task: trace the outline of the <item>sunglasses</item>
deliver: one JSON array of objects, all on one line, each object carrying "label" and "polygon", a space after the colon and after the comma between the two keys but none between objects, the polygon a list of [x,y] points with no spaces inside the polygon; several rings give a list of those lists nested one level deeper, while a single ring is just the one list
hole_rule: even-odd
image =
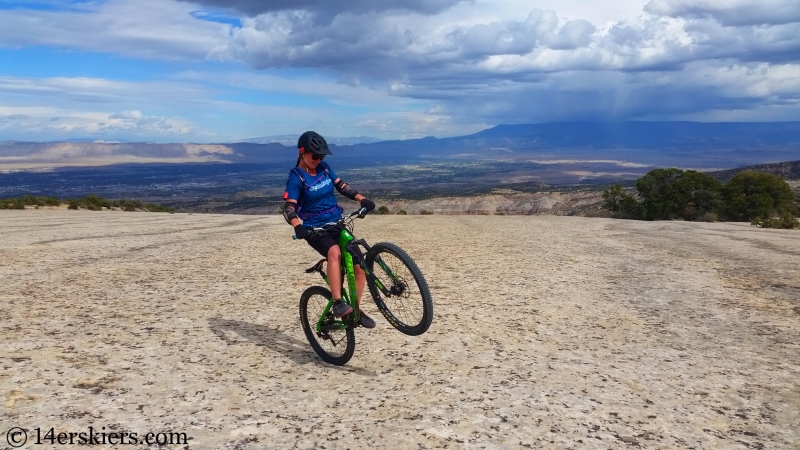
[{"label": "sunglasses", "polygon": [[325,155],[320,155],[312,154],[311,156],[312,160],[316,161],[319,160],[323,160],[325,157]]}]

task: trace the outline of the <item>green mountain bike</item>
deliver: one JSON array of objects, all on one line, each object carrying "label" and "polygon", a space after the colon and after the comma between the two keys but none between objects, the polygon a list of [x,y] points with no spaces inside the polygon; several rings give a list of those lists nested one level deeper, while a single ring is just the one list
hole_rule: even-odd
[{"label": "green mountain bike", "polygon": [[[353,222],[356,217],[363,219],[367,211],[363,208],[334,221],[309,230],[312,234],[333,228],[341,228],[338,246],[341,250],[342,285],[342,300],[353,308],[353,313],[337,319],[331,311],[333,300],[329,289],[322,286],[312,286],[305,290],[301,296],[299,306],[300,319],[305,334],[314,350],[323,361],[336,365],[344,365],[352,358],[355,348],[355,338],[354,329],[359,322],[359,299],[357,293],[354,266],[358,265],[365,271],[367,287],[377,307],[384,317],[394,328],[407,335],[415,336],[425,333],[430,327],[433,316],[433,303],[427,283],[417,265],[405,251],[392,243],[380,243],[370,246],[362,239],[356,239],[353,235]],[[326,259],[322,259],[304,272],[311,273],[318,272],[329,286],[328,278],[323,268]],[[366,250],[362,259],[357,250],[359,246]]]}]

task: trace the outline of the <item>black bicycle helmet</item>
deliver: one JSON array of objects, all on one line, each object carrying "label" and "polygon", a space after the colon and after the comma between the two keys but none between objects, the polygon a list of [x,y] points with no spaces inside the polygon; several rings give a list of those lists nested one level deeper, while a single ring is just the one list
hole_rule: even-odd
[{"label": "black bicycle helmet", "polygon": [[332,155],[327,143],[323,137],[314,131],[308,131],[303,133],[298,140],[298,148],[312,153],[318,155]]}]

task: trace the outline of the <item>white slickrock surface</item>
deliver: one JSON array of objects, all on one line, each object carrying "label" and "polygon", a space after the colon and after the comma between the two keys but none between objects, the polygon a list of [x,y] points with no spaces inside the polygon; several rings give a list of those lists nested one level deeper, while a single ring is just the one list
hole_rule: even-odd
[{"label": "white slickrock surface", "polygon": [[371,242],[390,241],[402,246],[417,261],[431,286],[436,306],[430,332],[414,339],[391,329],[369,301],[363,308],[379,321],[376,330],[358,329],[356,355],[346,367],[332,367],[316,359],[299,326],[297,303],[303,289],[322,280],[302,272],[319,258],[305,243],[291,241],[292,230],[278,216],[253,216],[26,210],[0,213],[0,438],[13,426],[78,432],[105,426],[107,431],[172,431],[188,433],[190,449],[235,448],[490,448],[545,447],[568,448],[799,448],[800,434],[800,231],[756,229],[747,224],[626,221],[556,216],[373,216],[357,222],[356,235]]}]

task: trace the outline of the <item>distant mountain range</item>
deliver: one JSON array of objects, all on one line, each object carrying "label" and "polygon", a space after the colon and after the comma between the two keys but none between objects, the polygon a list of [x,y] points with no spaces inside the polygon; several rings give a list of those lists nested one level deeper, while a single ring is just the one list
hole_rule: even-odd
[{"label": "distant mountain range", "polygon": [[570,147],[667,149],[672,148],[697,148],[721,146],[746,147],[772,145],[782,146],[791,143],[796,144],[800,143],[800,122],[771,122],[767,123],[739,122],[702,123],[698,122],[612,122],[608,123],[588,122],[573,122],[524,125],[501,125],[458,139],[479,144],[486,142],[506,142],[510,145],[520,148],[561,148]]},{"label": "distant mountain range", "polygon": [[[333,139],[331,143],[333,157],[349,166],[385,164],[406,164],[476,160],[520,161],[551,164],[567,160],[575,163],[603,161],[631,166],[669,166],[710,170],[716,170],[800,159],[800,122],[731,123],[667,122],[566,122],[522,125],[500,125],[471,135],[439,139],[431,137],[421,139],[367,142],[346,145]],[[182,163],[195,162],[246,163],[282,163],[296,159],[296,136],[284,135],[250,139],[257,142],[206,144],[183,144],[72,142],[51,143],[9,142],[0,143],[0,170],[68,166],[92,166],[125,163]],[[375,138],[343,138],[343,142],[355,139],[373,140]]]},{"label": "distant mountain range", "polygon": [[[265,144],[276,143],[289,147],[296,147],[298,139],[298,135],[280,135],[259,137],[242,140],[236,142],[243,143]],[[325,139],[330,144],[339,146],[359,144],[380,142],[382,139],[366,136],[344,137],[336,137],[326,136]]]},{"label": "distant mountain range", "polygon": [[[720,171],[716,171],[708,172],[708,174],[722,181],[728,181],[737,174],[744,171],[749,171],[769,173],[777,176],[785,180],[800,181],[800,160],[795,161],[789,161],[778,163],[756,165]],[[796,200],[800,201],[800,197]]]},{"label": "distant mountain range", "polygon": [[762,163],[778,162],[800,158],[800,122],[740,123],[659,122],[624,122],[608,123],[586,122],[566,122],[522,125],[500,125],[471,135],[441,139],[431,138],[354,145],[342,150],[343,156],[396,158],[455,159],[473,158],[486,159],[560,159],[565,158],[592,159],[603,158],[657,165],[673,165],[682,167],[729,168]]}]

